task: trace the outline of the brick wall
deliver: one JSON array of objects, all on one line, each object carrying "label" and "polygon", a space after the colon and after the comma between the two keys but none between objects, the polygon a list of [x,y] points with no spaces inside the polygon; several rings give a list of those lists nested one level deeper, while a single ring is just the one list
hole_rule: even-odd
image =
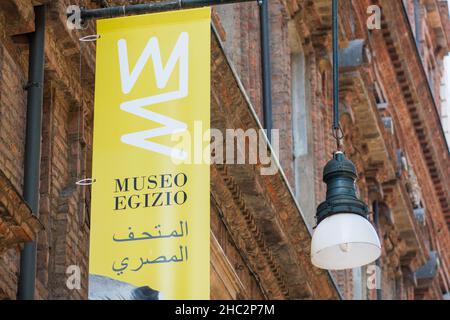
[{"label": "brick wall", "polygon": [[[0,167],[13,185],[18,190],[22,190],[23,180],[23,171],[25,130],[26,104],[26,92],[23,88],[27,78],[19,63],[12,57],[16,56],[17,52],[10,52],[3,43],[0,46]],[[0,289],[0,298],[14,299],[16,294],[17,281],[20,260],[19,256],[18,247],[9,250],[0,257]]]},{"label": "brick wall", "polygon": [[[81,159],[85,156],[85,150],[81,145],[79,129],[81,118],[80,106],[76,103],[68,103],[66,94],[56,85],[52,82],[47,82],[44,103],[44,120],[46,124],[43,131],[43,146],[41,180],[41,214],[40,218],[46,227],[46,232],[40,235],[38,253],[38,277],[44,291],[40,293],[42,298],[63,299],[79,299],[87,296],[87,263],[89,231],[88,214],[84,201],[83,187],[76,186],[75,182],[81,179]],[[81,290],[68,290],[65,284],[67,279],[66,269],[72,265],[80,267],[82,277]]]},{"label": "brick wall", "polygon": [[[264,120],[262,111],[261,88],[261,67],[260,54],[261,46],[259,24],[259,9],[257,3],[243,3],[215,8],[220,25],[224,31],[222,40],[224,44],[225,50],[238,74],[257,114],[262,124]],[[273,128],[279,130],[280,144],[280,162],[291,185],[294,189],[294,179],[293,166],[291,100],[290,72],[290,52],[287,23],[288,17],[284,7],[279,1],[270,1],[270,21],[271,41],[270,45],[272,80]]]}]

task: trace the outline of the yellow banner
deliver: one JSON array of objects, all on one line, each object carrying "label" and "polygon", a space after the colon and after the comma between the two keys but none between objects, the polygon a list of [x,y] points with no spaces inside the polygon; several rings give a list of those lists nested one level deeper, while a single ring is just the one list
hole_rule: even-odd
[{"label": "yellow banner", "polygon": [[[210,189],[209,164],[204,161],[193,162],[194,144],[183,147],[177,142],[176,135],[194,136],[194,129],[201,125],[203,133],[208,131],[210,123],[210,8],[206,8],[102,20],[97,22],[97,31],[100,37],[97,41],[97,49],[93,155],[93,176],[91,216],[89,275],[89,299],[209,299],[210,289],[209,277]],[[210,139],[204,135],[203,143],[208,144]]]}]

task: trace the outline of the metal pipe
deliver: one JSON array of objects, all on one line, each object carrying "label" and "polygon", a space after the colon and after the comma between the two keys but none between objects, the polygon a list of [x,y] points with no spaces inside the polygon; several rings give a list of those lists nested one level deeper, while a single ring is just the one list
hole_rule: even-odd
[{"label": "metal pipe", "polygon": [[262,0],[259,2],[260,6],[260,12],[261,54],[262,76],[262,84],[263,106],[264,129],[267,131],[267,136],[270,143],[272,140],[271,132],[272,130],[272,92],[271,71],[270,48],[270,39],[269,16],[269,0]]},{"label": "metal pipe", "polygon": [[141,14],[157,12],[168,11],[200,7],[215,5],[230,4],[234,3],[255,1],[257,0],[168,0],[170,1],[155,2],[144,4],[138,4],[126,6],[118,6],[94,9],[82,9],[80,13],[81,19],[85,20],[97,18],[109,18],[128,15],[131,14]]},{"label": "metal pipe", "polygon": [[338,30],[338,13],[339,15],[338,6],[338,0],[332,0],[332,32],[333,62],[333,128],[335,131],[340,129],[339,122],[339,47],[338,43],[339,39]]},{"label": "metal pipe", "polygon": [[[24,199],[31,209],[34,216],[39,216],[39,189],[40,175],[41,141],[42,118],[43,96],[44,66],[45,28],[45,18],[46,10],[45,5],[35,7],[35,32],[30,35],[29,64],[29,81],[26,87],[28,91],[27,98],[27,114],[24,171]],[[37,247],[36,242],[27,242],[21,252],[20,267],[20,272],[18,284],[18,294],[17,298],[20,300],[30,300],[34,299],[36,268],[36,257]]]}]

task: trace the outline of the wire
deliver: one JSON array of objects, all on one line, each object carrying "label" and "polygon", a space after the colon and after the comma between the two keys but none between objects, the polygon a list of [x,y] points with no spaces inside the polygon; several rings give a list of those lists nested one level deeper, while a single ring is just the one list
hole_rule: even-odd
[{"label": "wire", "polygon": [[[77,127],[77,139],[78,157],[80,157],[80,162],[83,155],[86,159],[86,154],[82,154],[83,152],[81,145],[81,130],[85,128],[82,126],[82,122],[84,122],[84,100],[83,96],[84,92],[83,87],[83,80],[84,82],[83,76],[84,72],[83,67],[83,51],[85,43],[86,42],[99,40],[100,35],[90,35],[88,36],[82,37],[79,39],[80,43],[79,56],[79,72],[80,94],[80,99],[78,111]],[[91,177],[89,178],[84,178],[75,182],[76,186],[89,186],[96,182],[96,179]],[[76,173],[79,174],[79,172]]]}]

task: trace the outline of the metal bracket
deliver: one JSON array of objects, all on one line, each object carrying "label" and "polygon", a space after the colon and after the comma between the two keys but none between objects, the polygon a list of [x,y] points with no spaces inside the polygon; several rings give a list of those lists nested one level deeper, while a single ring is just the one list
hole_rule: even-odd
[{"label": "metal bracket", "polygon": [[236,3],[257,1],[262,3],[262,0],[230,0],[226,1],[222,0],[167,0],[163,1],[147,3],[143,3],[123,6],[117,6],[93,9],[81,9],[81,18],[84,20],[107,17],[111,18],[123,16],[130,14],[141,14],[157,12],[171,11],[186,8],[186,9],[191,8],[203,7],[207,6],[229,4]]},{"label": "metal bracket", "polygon": [[84,42],[89,42],[96,41],[101,38],[101,35],[100,35],[94,34],[96,35],[91,35],[85,36],[81,38],[79,38],[79,41]]},{"label": "metal bracket", "polygon": [[80,180],[76,182],[76,185],[81,186],[88,186],[93,185],[96,181],[96,179],[92,178],[87,178]]},{"label": "metal bracket", "polygon": [[27,82],[23,87],[23,89],[27,91],[33,87],[38,88],[42,88],[42,83],[38,82]]}]

